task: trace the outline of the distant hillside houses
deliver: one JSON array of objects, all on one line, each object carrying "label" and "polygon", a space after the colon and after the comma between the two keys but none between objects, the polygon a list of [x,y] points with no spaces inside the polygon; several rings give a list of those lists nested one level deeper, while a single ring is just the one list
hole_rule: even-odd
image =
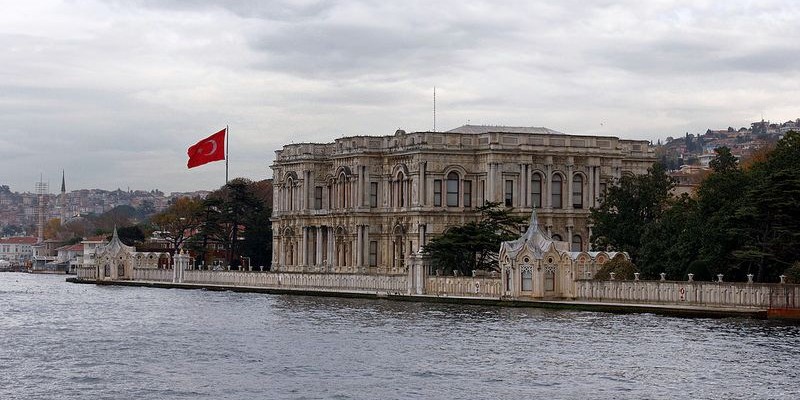
[{"label": "distant hillside houses", "polygon": [[[156,189],[148,191],[140,190],[122,190],[82,189],[67,192],[63,180],[60,193],[48,193],[43,196],[45,220],[58,219],[63,223],[78,217],[92,214],[99,215],[121,206],[130,206],[147,216],[165,210],[174,199],[182,197],[194,197],[205,198],[211,191],[205,190],[190,192],[174,192],[167,195],[161,191]],[[7,185],[0,185],[0,236],[5,237],[20,235],[36,235],[37,210],[39,206],[39,197],[36,193],[28,192],[12,192]]]},{"label": "distant hillside houses", "polygon": [[671,176],[677,181],[676,193],[691,193],[709,169],[709,164],[716,154],[714,150],[721,147],[727,147],[737,159],[742,160],[749,158],[759,149],[773,145],[788,132],[794,130],[800,130],[800,118],[782,123],[772,123],[764,120],[752,123],[750,127],[732,128],[716,130],[709,129],[703,134],[692,134],[688,133],[683,137],[674,138],[669,136],[665,143],[656,150],[659,159],[671,172]]}]

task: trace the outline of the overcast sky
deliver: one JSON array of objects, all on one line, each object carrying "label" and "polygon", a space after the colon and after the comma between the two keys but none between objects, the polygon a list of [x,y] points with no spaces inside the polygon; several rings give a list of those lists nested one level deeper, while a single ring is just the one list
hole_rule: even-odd
[{"label": "overcast sky", "polygon": [[230,124],[230,175],[258,180],[270,177],[274,151],[291,142],[327,142],[346,135],[388,135],[400,128],[410,131],[432,130],[432,89],[436,87],[438,130],[448,130],[467,123],[520,126],[542,126],[568,133],[608,135],[651,140],[719,128],[747,126],[757,120],[783,121],[800,117],[800,1],[782,1],[389,1],[202,1],[76,1],[0,0],[0,182],[15,191],[31,191],[41,175],[53,193],[59,190],[61,170],[66,170],[68,190],[86,188],[182,191],[217,188],[224,183],[224,161],[186,170],[187,147]]}]

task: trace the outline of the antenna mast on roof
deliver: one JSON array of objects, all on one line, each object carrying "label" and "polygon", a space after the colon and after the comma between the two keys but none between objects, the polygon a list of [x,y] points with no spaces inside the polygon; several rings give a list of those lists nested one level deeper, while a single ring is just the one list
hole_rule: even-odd
[{"label": "antenna mast on roof", "polygon": [[434,85],[433,90],[433,132],[436,132],[436,88]]}]

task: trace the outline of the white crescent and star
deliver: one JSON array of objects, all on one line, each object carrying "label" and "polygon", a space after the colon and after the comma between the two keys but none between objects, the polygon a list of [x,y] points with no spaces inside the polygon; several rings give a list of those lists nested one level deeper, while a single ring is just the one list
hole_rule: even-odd
[{"label": "white crescent and star", "polygon": [[204,143],[211,143],[212,146],[210,151],[209,152],[204,154],[205,155],[211,155],[215,153],[217,149],[218,146],[215,140],[208,140]]}]

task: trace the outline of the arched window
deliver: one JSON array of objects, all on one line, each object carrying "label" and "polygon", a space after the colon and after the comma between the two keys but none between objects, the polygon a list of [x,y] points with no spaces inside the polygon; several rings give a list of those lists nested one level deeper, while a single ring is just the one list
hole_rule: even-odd
[{"label": "arched window", "polygon": [[557,234],[553,234],[551,238],[554,241],[562,241],[562,240],[561,236]]},{"label": "arched window", "polygon": [[574,252],[578,252],[582,251],[582,238],[578,235],[573,235],[572,240],[572,251]]},{"label": "arched window", "polygon": [[396,205],[399,207],[406,207],[406,196],[407,198],[405,177],[403,173],[399,172],[395,183],[396,187],[397,195],[397,201]]},{"label": "arched window", "polygon": [[572,200],[573,208],[578,209],[583,208],[583,177],[576,173],[573,177],[572,196]]},{"label": "arched window", "polygon": [[286,210],[290,211],[294,209],[293,204],[293,197],[294,183],[292,178],[288,178],[287,180],[286,187],[286,199],[287,203],[286,206]]},{"label": "arched window", "polygon": [[532,291],[532,267],[528,265],[523,265],[521,269],[521,291]]},{"label": "arched window", "polygon": [[455,172],[451,172],[447,175],[446,186],[446,203],[448,207],[457,207],[459,198],[459,175]]},{"label": "arched window", "polygon": [[559,209],[563,208],[562,193],[562,178],[560,174],[554,174],[552,178],[552,208]]},{"label": "arched window", "polygon": [[555,289],[555,273],[554,268],[547,268],[545,269],[544,278],[544,290],[547,291],[554,291]]},{"label": "arched window", "polygon": [[348,187],[347,182],[347,177],[343,171],[339,177],[338,184],[339,182],[339,204],[340,208],[347,208],[349,205]]},{"label": "arched window", "polygon": [[534,173],[532,178],[531,185],[531,197],[532,205],[536,208],[541,208],[542,204],[542,177],[539,173]]}]

